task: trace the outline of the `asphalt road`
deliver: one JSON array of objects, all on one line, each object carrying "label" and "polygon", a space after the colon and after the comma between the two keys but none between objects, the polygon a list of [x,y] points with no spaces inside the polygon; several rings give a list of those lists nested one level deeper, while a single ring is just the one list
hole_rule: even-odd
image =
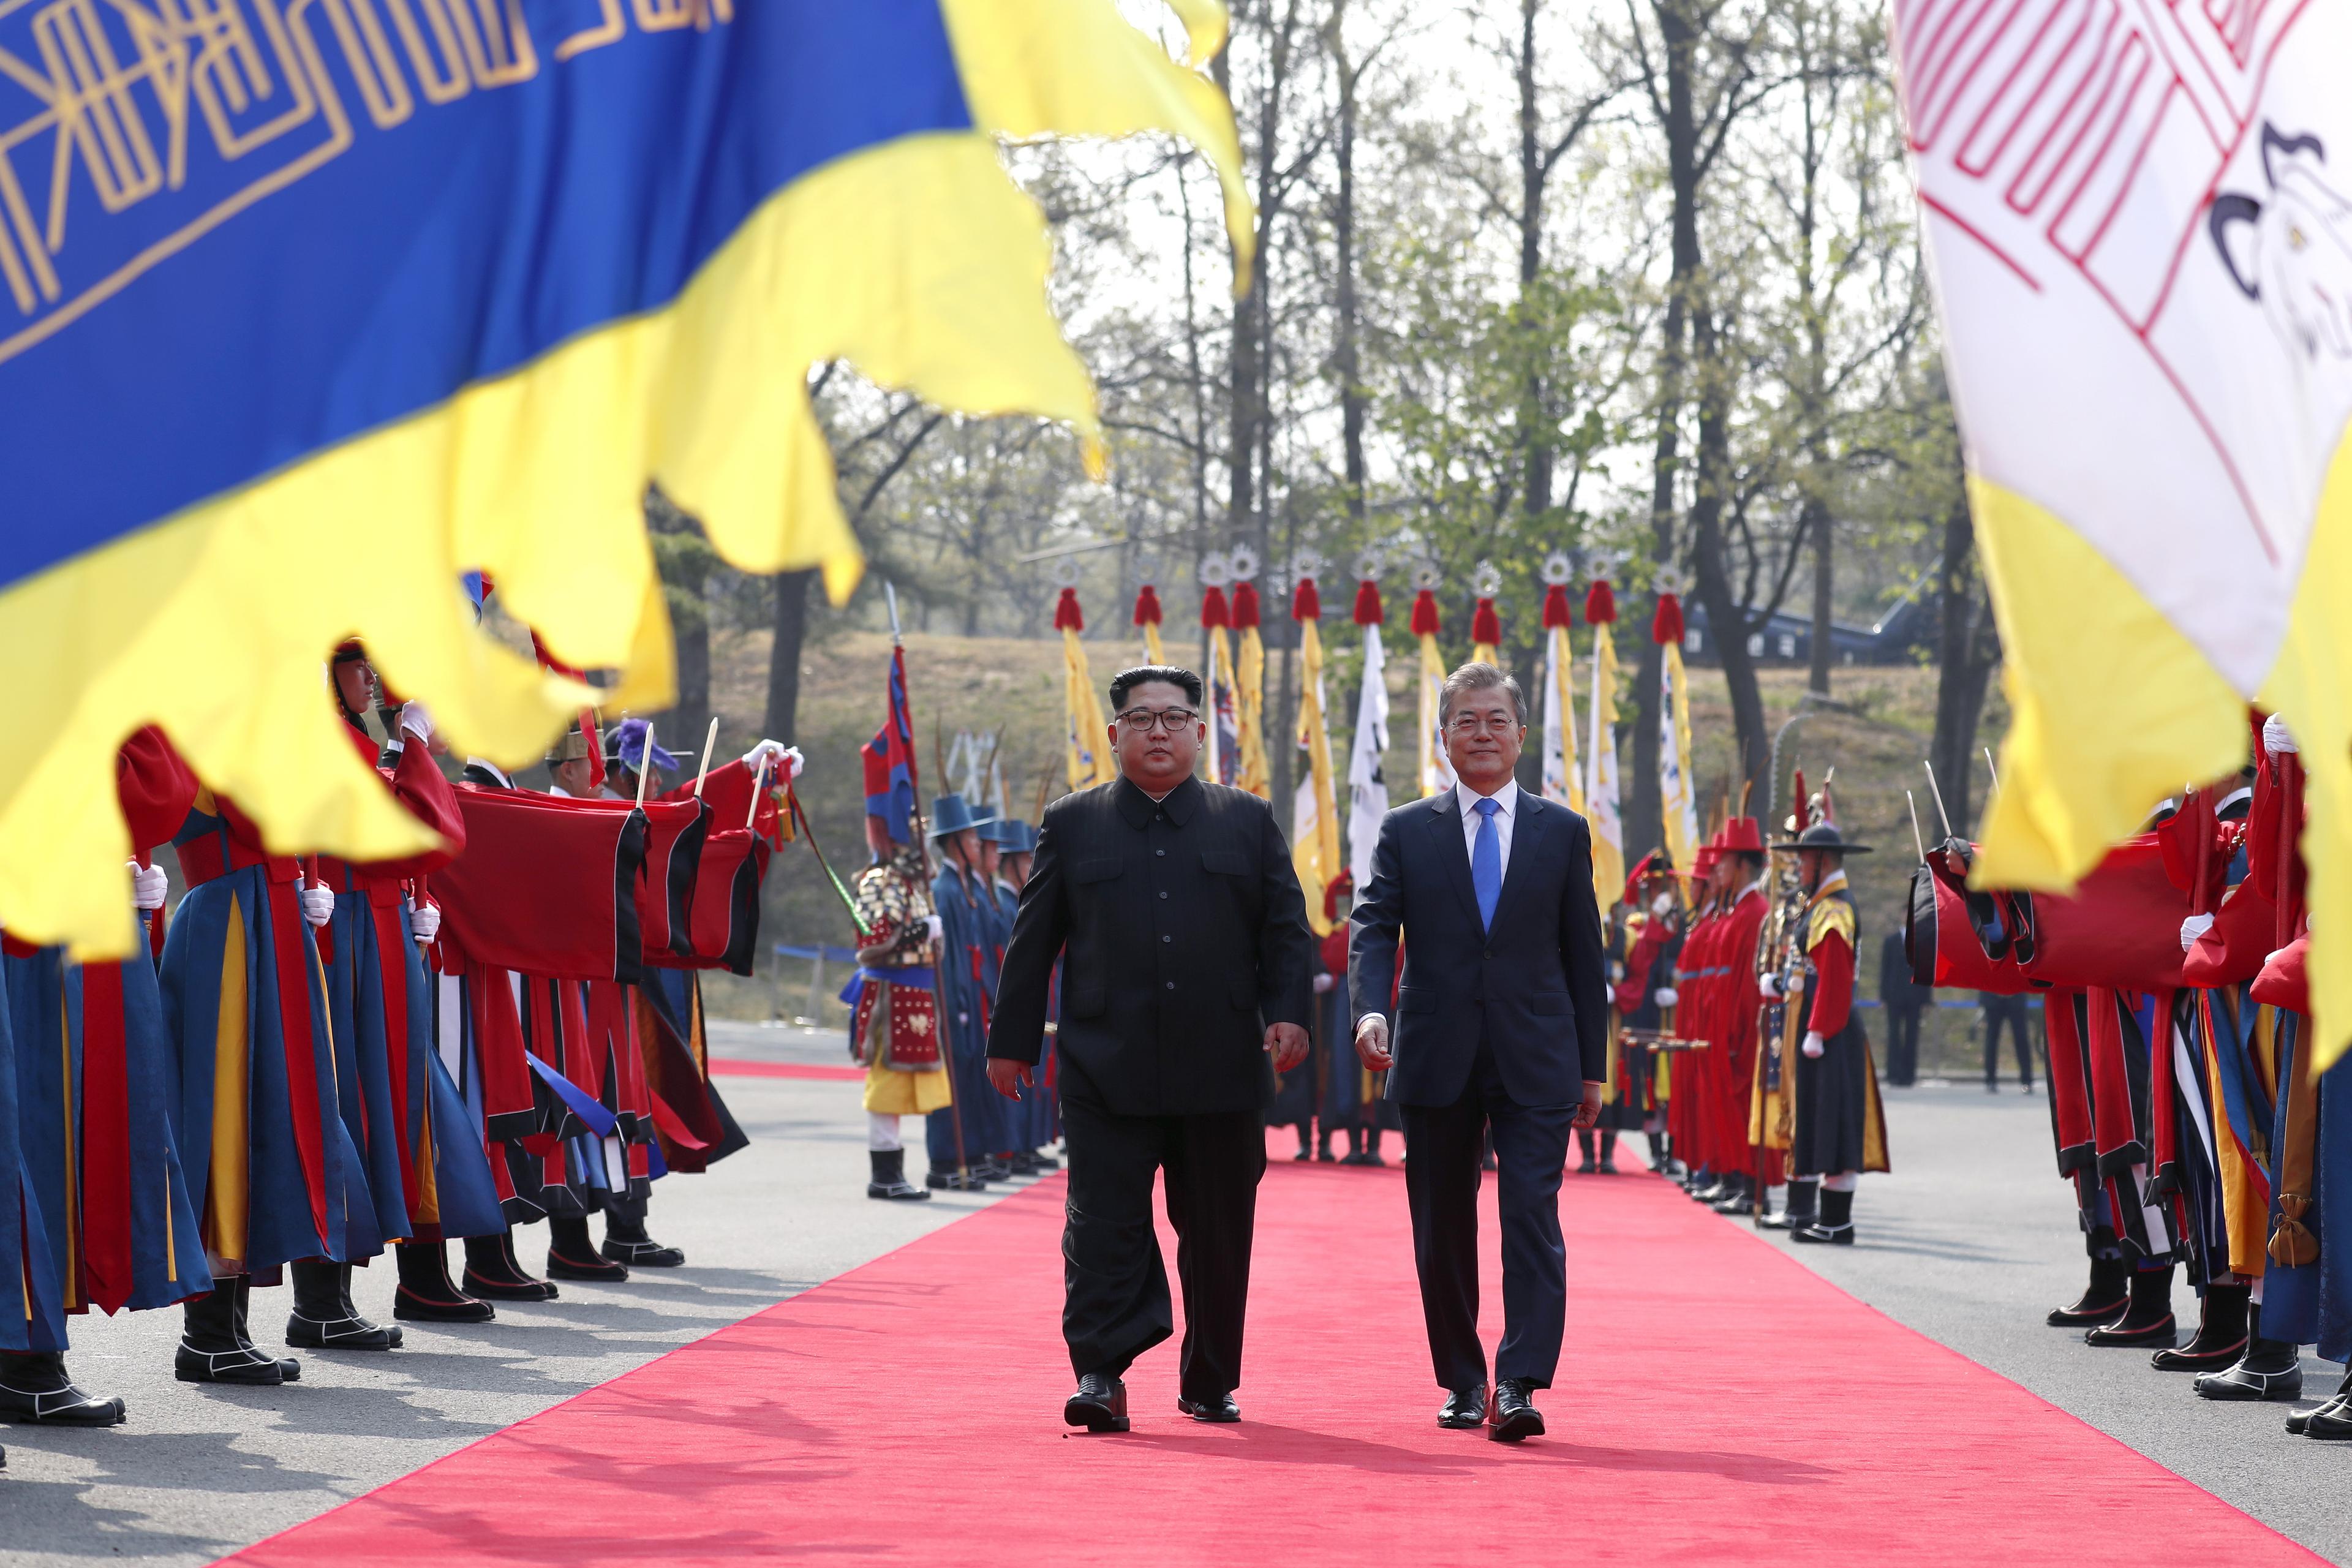
[{"label": "asphalt road", "polygon": [[[302,1352],[302,1381],[277,1390],[180,1384],[171,1372],[180,1317],[176,1310],[72,1319],[69,1366],[84,1388],[125,1397],[131,1421],[106,1432],[0,1426],[8,1463],[0,1479],[0,1564],[61,1565],[110,1557],[154,1566],[204,1563],[305,1519],[950,1222],[1002,1194],[888,1205],[866,1199],[866,1128],[855,1082],[727,1077],[720,1089],[753,1142],[707,1175],[670,1177],[656,1187],[649,1225],[654,1236],[686,1250],[685,1268],[643,1271],[613,1288],[564,1283],[556,1303],[500,1307],[494,1324],[445,1329],[405,1323],[404,1348],[381,1354]],[[842,1036],[731,1026],[714,1027],[716,1053],[764,1059],[844,1062]],[[386,1259],[358,1273],[354,1293],[366,1315],[389,1322],[394,1274]],[[281,1338],[289,1290],[254,1292],[255,1340],[267,1347]],[[527,1262],[545,1245],[543,1226],[518,1235]]]},{"label": "asphalt road", "polygon": [[[65,1564],[107,1556],[158,1565],[204,1563],[306,1518],[984,1205],[989,1196],[886,1205],[865,1199],[864,1123],[852,1081],[730,1077],[720,1081],[753,1145],[705,1177],[679,1177],[656,1192],[654,1234],[686,1248],[688,1265],[609,1288],[566,1285],[559,1303],[502,1310],[496,1324],[448,1331],[407,1324],[407,1347],[387,1355],[306,1353],[303,1382],[279,1390],[234,1390],[178,1384],[169,1371],[177,1312],[75,1320],[72,1365],[86,1387],[127,1397],[132,1420],[111,1432],[0,1429],[9,1465],[0,1483],[0,1564]],[[1862,1244],[1851,1248],[1789,1248],[1804,1263],[1877,1309],[2005,1375],[2335,1560],[2352,1561],[2352,1451],[2284,1436],[2284,1405],[2222,1405],[2195,1399],[2185,1378],[2154,1373],[2141,1352],[2095,1351],[2042,1322],[2042,1312],[2079,1292],[2084,1267],[2067,1189],[2053,1174],[2043,1101],[1969,1087],[1887,1091],[1895,1174],[1866,1178],[1856,1209]],[[714,1025],[714,1053],[772,1061],[844,1062],[839,1034]],[[2186,1560],[2192,1543],[2084,1543],[2084,1561]],[[360,1274],[362,1310],[388,1316],[392,1270],[383,1265]],[[282,1323],[286,1291],[256,1293],[257,1327]],[[2315,1396],[2334,1389],[2337,1369],[2311,1362],[2305,1378]],[[2194,1300],[2183,1287],[2177,1306],[2193,1322]]]},{"label": "asphalt road", "polygon": [[[1858,1243],[1851,1247],[1796,1247],[1782,1233],[1760,1232],[1822,1275],[1888,1315],[2011,1379],[2335,1561],[2352,1561],[2352,1447],[2287,1436],[2282,1423],[2291,1409],[2310,1407],[2335,1392],[2342,1368],[2306,1358],[2304,1399],[2297,1405],[2214,1403],[2195,1396],[2188,1374],[2156,1373],[2144,1352],[2091,1349],[2080,1334],[2045,1326],[2045,1311],[2079,1297],[2088,1271],[2070,1188],[2056,1175],[2046,1101],[2017,1093],[2013,1079],[1990,1097],[1979,1083],[1885,1091],[1893,1173],[1864,1177],[1855,1207]],[[2084,1561],[2189,1561],[2192,1544],[2137,1542],[2085,1550]],[[2197,1321],[2197,1300],[2184,1282],[2174,1292],[2184,1343]],[[1920,1425],[1932,1427],[1937,1413],[1921,1409]]]}]

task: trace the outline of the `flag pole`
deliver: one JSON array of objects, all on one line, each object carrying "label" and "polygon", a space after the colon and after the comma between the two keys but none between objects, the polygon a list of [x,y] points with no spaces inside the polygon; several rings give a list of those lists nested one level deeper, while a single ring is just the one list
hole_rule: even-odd
[{"label": "flag pole", "polygon": [[706,742],[693,792],[694,798],[699,799],[707,778],[719,731],[719,718],[713,714],[707,732]]},{"label": "flag pole", "polygon": [[[955,1089],[955,1065],[949,1033],[949,1016],[940,989],[939,960],[932,967],[933,1020],[943,1068],[961,1190],[971,1191],[970,1167],[960,1100]],[[927,890],[934,876],[928,849],[927,822],[923,813],[916,750],[911,709],[911,690],[907,691],[905,708],[907,729],[905,738],[914,794],[910,827]],[[894,660],[894,677],[904,679],[903,637],[893,582],[885,579],[885,590]],[[892,715],[890,721],[895,726],[898,716]]]}]

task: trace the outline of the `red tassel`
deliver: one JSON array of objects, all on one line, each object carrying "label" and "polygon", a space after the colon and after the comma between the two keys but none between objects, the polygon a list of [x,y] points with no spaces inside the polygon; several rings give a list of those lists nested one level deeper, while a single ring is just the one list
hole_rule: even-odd
[{"label": "red tassel", "polygon": [[1259,596],[1252,582],[1243,581],[1234,585],[1232,595],[1232,625],[1236,630],[1255,628],[1261,625]]},{"label": "red tassel", "polygon": [[1682,643],[1685,630],[1684,617],[1677,595],[1668,593],[1659,595],[1653,621],[1652,631],[1654,641],[1661,646]]},{"label": "red tassel", "polygon": [[1542,626],[1547,630],[1558,627],[1566,628],[1574,626],[1572,613],[1565,586],[1561,584],[1553,584],[1548,587],[1542,611]]},{"label": "red tassel", "polygon": [[1200,624],[1205,628],[1230,626],[1234,621],[1222,586],[1213,584],[1204,587],[1200,615]]},{"label": "red tassel", "polygon": [[1133,624],[1138,626],[1163,624],[1162,608],[1153,585],[1146,584],[1139,588],[1135,601],[1133,612]]},{"label": "red tassel", "polygon": [[1384,610],[1376,582],[1370,578],[1360,579],[1352,612],[1353,623],[1360,626],[1381,625],[1384,620]]},{"label": "red tassel", "polygon": [[1054,629],[1084,632],[1084,620],[1075,587],[1066,586],[1061,589],[1055,614]]},{"label": "red tassel", "polygon": [[1585,604],[1585,617],[1588,624],[1595,626],[1612,623],[1616,620],[1616,607],[1611,586],[1607,579],[1595,579],[1588,589]]},{"label": "red tassel", "polygon": [[1474,644],[1498,645],[1501,639],[1499,619],[1491,598],[1482,597],[1477,600],[1474,609],[1472,638]]},{"label": "red tassel", "polygon": [[1290,616],[1296,621],[1319,620],[1321,611],[1318,590],[1313,577],[1301,576],[1295,589]]},{"label": "red tassel", "polygon": [[1811,825],[1810,804],[1802,772],[1800,768],[1793,770],[1794,826],[1796,833],[1801,834]]},{"label": "red tassel", "polygon": [[1423,589],[1418,592],[1411,612],[1410,629],[1414,637],[1439,635],[1441,628],[1439,611],[1433,590]]}]

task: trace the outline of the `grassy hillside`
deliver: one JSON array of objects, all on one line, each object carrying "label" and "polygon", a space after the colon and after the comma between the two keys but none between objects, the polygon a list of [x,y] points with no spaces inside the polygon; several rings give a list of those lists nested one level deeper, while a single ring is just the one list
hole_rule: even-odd
[{"label": "grassy hillside", "polygon": [[[1932,729],[1935,672],[1912,668],[1852,668],[1837,672],[1834,706],[1811,710],[1790,733],[1784,752],[1815,786],[1832,767],[1842,826],[1877,850],[1851,862],[1864,926],[1865,989],[1875,993],[1878,936],[1900,924],[1913,854],[1904,789],[1918,791],[1922,824],[1932,837],[1936,827],[1920,766]],[[1050,770],[1053,794],[1061,793],[1062,652],[1053,640],[909,636],[907,660],[927,792],[936,786],[939,734],[963,729],[1003,732],[1001,755],[1013,810],[1034,821],[1042,782]],[[880,723],[888,639],[877,634],[845,630],[804,653],[799,742],[810,762],[800,793],[826,853],[845,879],[865,863],[858,747]],[[762,942],[847,945],[850,924],[804,848],[792,847],[771,877]],[[706,991],[713,1013],[750,1019],[808,1015],[812,975],[805,962],[763,956],[759,975],[749,981],[716,976]],[[770,642],[763,632],[728,637],[714,647],[714,699],[730,735],[750,732],[763,705]],[[1707,816],[1731,768],[1729,704],[1720,670],[1693,669],[1694,741]],[[1392,743],[1387,773],[1398,799],[1413,771],[1411,664],[1391,656]],[[1801,705],[1803,672],[1770,670],[1764,677],[1769,721],[1776,731]],[[1927,1056],[1956,1066],[1972,1016],[1947,1010],[1931,1031]],[[1097,684],[1139,653],[1124,641],[1087,643]],[[1349,733],[1343,682],[1333,681],[1334,745],[1343,765]],[[839,1021],[830,996],[844,976],[830,971],[817,1017]],[[2002,715],[1988,714],[1989,740]]]}]

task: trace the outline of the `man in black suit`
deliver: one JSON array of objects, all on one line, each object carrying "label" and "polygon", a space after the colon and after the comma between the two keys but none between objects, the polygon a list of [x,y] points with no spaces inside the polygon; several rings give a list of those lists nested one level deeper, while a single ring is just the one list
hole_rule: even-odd
[{"label": "man in black suit", "polygon": [[[1525,737],[1525,704],[1516,681],[1493,666],[1475,662],[1453,672],[1442,689],[1441,726],[1456,787],[1387,813],[1373,858],[1373,878],[1354,909],[1350,973],[1358,1052],[1368,1068],[1390,1070],[1389,1095],[1402,1104],[1417,1268],[1436,1380],[1449,1394],[1437,1419],[1444,1427],[1487,1426],[1496,1441],[1517,1441],[1545,1430],[1532,1394],[1551,1384],[1564,1333],[1566,1265],[1557,1200],[1570,1132],[1598,1118],[1605,1078],[1609,997],[1588,826],[1579,815],[1519,790],[1512,777]],[[1506,1319],[1490,1409],[1485,1354],[1478,1335],[1477,1196],[1483,1145],[1490,1130],[1498,1178]],[[1388,1016],[1401,935],[1408,951],[1392,1032]]]},{"label": "man in black suit", "polygon": [[1272,1085],[1266,1063],[1288,1071],[1307,1053],[1311,941],[1288,847],[1267,803],[1247,793],[1192,776],[1203,735],[1201,679],[1189,670],[1148,665],[1113,679],[1109,739],[1122,775],[1118,782],[1065,796],[1046,811],[1003,961],[988,1046],[990,1079],[1000,1093],[1017,1098],[1038,1058],[1054,963],[1064,957],[1056,1053],[1068,1163],[1063,1329],[1079,1386],[1064,1408],[1066,1423],[1097,1432],[1129,1429],[1123,1373],[1138,1356],[1172,1333],[1171,1295],[1150,1213],[1155,1173],[1163,1172],[1186,1309],[1178,1408],[1196,1420],[1235,1422],[1256,1185],[1265,1165],[1262,1111]]}]

